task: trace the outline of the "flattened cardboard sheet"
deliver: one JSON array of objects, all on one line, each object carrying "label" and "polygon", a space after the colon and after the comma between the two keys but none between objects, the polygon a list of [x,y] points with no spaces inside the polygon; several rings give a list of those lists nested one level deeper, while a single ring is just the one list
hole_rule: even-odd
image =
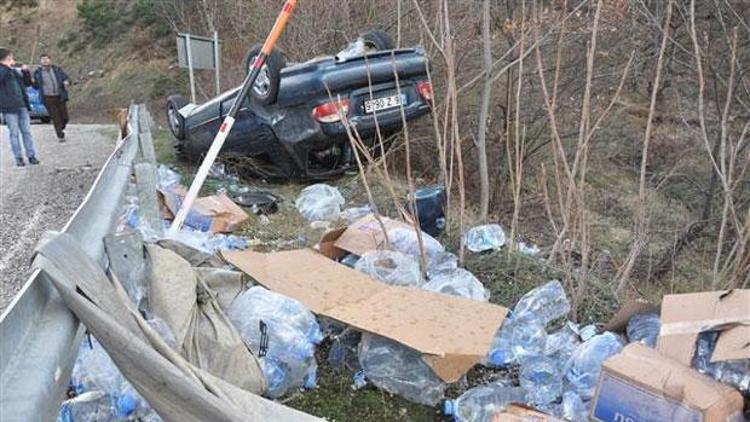
[{"label": "flattened cardboard sheet", "polygon": [[301,301],[314,312],[363,330],[395,340],[426,355],[425,360],[440,378],[447,382],[455,382],[486,355],[496,332],[501,325],[508,310],[502,306],[406,287],[390,286],[375,280],[366,275],[335,262],[318,253],[308,249],[263,254],[247,251],[224,251],[223,256],[230,263],[252,277],[267,288]]},{"label": "flattened cardboard sheet", "polygon": [[661,319],[662,325],[656,348],[662,354],[673,358],[686,365],[690,364],[694,353],[696,338],[701,331],[716,330],[721,331],[711,361],[718,361],[730,359],[750,359],[750,289],[736,289],[734,290],[705,292],[664,296],[661,308]]}]

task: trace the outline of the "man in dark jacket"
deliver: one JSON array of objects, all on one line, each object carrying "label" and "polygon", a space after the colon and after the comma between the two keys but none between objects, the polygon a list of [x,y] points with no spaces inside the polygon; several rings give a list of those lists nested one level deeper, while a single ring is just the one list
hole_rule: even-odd
[{"label": "man in dark jacket", "polygon": [[69,78],[67,74],[59,67],[52,64],[52,60],[50,55],[45,53],[40,56],[41,67],[35,70],[33,76],[33,81],[34,87],[38,89],[51,118],[59,141],[64,143],[65,139],[64,130],[69,120],[67,106],[68,97]]},{"label": "man in dark jacket", "polygon": [[31,77],[28,67],[24,65],[16,66],[12,53],[9,49],[0,47],[0,111],[7,126],[10,134],[11,147],[16,160],[17,166],[25,166],[19,138],[23,137],[23,147],[30,164],[40,164],[35,155],[34,143],[30,127],[29,102],[25,87],[31,85]]}]

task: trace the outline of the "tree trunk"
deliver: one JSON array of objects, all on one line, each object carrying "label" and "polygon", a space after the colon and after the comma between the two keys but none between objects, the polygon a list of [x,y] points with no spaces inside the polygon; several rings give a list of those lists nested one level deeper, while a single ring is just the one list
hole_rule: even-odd
[{"label": "tree trunk", "polygon": [[488,215],[489,201],[489,179],[486,146],[486,140],[487,124],[492,84],[492,59],[491,46],[490,23],[490,0],[483,0],[483,23],[482,27],[483,39],[483,51],[484,85],[481,95],[481,105],[479,117],[478,134],[476,143],[479,156],[480,198],[480,218],[485,221]]}]

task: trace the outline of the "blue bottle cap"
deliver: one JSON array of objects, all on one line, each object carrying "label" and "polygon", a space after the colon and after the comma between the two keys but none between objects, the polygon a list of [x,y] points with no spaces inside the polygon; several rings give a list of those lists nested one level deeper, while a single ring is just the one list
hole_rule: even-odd
[{"label": "blue bottle cap", "polygon": [[118,397],[116,406],[117,414],[118,418],[125,418],[131,414],[137,409],[138,403],[135,397],[129,394],[125,394]]},{"label": "blue bottle cap", "polygon": [[454,400],[445,400],[443,403],[443,414],[447,416],[453,416],[455,411],[455,404]]},{"label": "blue bottle cap", "polygon": [[489,357],[489,362],[493,365],[497,367],[502,367],[506,366],[507,362],[507,359],[504,352],[500,350],[496,350],[492,351]]}]

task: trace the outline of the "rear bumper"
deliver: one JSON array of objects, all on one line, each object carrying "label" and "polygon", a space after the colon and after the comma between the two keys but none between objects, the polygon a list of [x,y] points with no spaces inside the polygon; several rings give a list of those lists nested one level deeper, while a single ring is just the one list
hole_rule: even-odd
[{"label": "rear bumper", "polygon": [[[354,116],[349,119],[349,123],[353,130],[362,138],[369,138],[377,135],[378,127],[381,132],[391,132],[395,130],[400,130],[404,124],[404,120],[407,122],[429,113],[431,107],[425,103],[415,102],[404,108],[404,113],[403,117],[399,108],[376,114]],[[322,133],[327,137],[337,139],[348,138],[347,129],[343,123],[337,122],[338,123],[324,124],[320,125]]]}]

